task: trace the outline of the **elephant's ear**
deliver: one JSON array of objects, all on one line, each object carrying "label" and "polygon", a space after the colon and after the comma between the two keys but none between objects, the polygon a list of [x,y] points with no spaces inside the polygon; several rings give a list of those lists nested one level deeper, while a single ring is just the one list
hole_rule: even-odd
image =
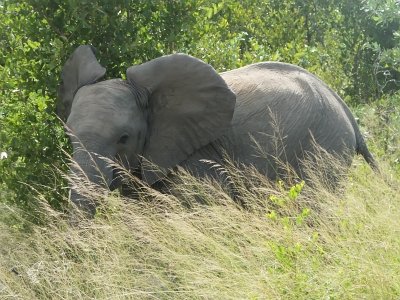
[{"label": "elephant's ear", "polygon": [[95,48],[87,45],[82,45],[75,50],[69,58],[62,69],[61,78],[62,81],[59,87],[59,101],[57,105],[57,113],[60,118],[65,121],[68,118],[74,97],[78,89],[85,85],[93,83],[105,76],[106,69],[100,65],[95,56]]},{"label": "elephant's ear", "polygon": [[[152,60],[144,64],[127,68],[127,79],[134,85],[145,87],[149,93],[149,117],[148,122],[149,130],[143,155],[146,159],[160,167],[162,171],[175,166],[186,159],[196,150],[217,139],[230,124],[233,114],[236,100],[236,96],[229,88],[225,82],[211,66],[196,58],[183,54],[174,54]],[[160,179],[162,173],[149,169],[144,168],[141,173],[149,185]]]}]

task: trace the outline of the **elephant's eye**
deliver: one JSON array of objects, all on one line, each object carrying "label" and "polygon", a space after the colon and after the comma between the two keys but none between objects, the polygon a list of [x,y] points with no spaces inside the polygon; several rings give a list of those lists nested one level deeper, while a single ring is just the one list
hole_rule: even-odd
[{"label": "elephant's eye", "polygon": [[118,144],[126,144],[128,140],[129,136],[128,134],[123,134],[118,141]]}]

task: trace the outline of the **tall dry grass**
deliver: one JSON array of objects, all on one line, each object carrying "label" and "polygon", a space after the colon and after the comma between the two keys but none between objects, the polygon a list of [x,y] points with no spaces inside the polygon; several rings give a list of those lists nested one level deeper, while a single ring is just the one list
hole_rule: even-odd
[{"label": "tall dry grass", "polygon": [[[142,186],[135,200],[125,199],[117,193],[109,194],[89,187],[85,193],[93,193],[99,203],[99,212],[92,221],[74,211],[75,225],[70,225],[70,213],[65,214],[54,211],[42,201],[41,213],[44,225],[34,225],[23,217],[27,213],[3,204],[0,210],[0,297],[4,299],[395,299],[400,297],[400,212],[399,179],[391,175],[390,168],[382,165],[382,176],[376,176],[361,160],[356,160],[348,175],[341,176],[342,170],[333,164],[316,170],[305,185],[295,178],[289,183],[272,183],[250,168],[240,170],[231,165],[224,167],[226,182],[221,184],[208,180],[199,180],[184,172],[175,180],[172,193],[167,194]],[[330,175],[333,167],[338,175],[335,182]],[[85,189],[87,183],[81,182],[78,188]]]}]

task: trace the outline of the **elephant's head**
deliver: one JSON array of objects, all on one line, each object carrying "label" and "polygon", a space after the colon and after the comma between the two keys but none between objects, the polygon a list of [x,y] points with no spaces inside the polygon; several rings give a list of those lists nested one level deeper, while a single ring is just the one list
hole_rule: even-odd
[{"label": "elephant's head", "polygon": [[[128,168],[140,170],[141,178],[149,184],[155,183],[171,168],[183,161],[198,149],[218,138],[229,124],[232,118],[235,104],[235,95],[212,67],[198,59],[182,54],[175,54],[155,59],[146,63],[128,68],[126,75],[127,80],[115,79],[100,81],[107,71],[99,63],[94,54],[94,48],[90,46],[79,46],[65,64],[61,75],[62,81],[59,92],[58,114],[66,123],[73,145],[74,153],[72,157],[92,183],[111,186],[114,179],[113,170],[106,158],[113,160],[118,159]],[[73,190],[71,198],[78,206],[93,213],[95,208]],[[144,165],[143,161],[149,161],[160,168],[157,171]]]}]

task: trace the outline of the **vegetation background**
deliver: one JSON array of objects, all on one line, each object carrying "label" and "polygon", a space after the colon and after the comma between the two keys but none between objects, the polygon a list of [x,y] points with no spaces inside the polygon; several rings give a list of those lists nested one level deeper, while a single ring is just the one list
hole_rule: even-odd
[{"label": "vegetation background", "polygon": [[[358,295],[371,299],[400,297],[400,242],[399,205],[400,148],[400,2],[395,0],[248,0],[244,1],[178,0],[151,1],[115,0],[0,0],[0,152],[7,152],[7,158],[0,160],[0,259],[0,296],[25,298],[124,297],[119,287],[128,290],[126,297],[171,298],[245,298],[321,298],[351,298]],[[69,231],[57,213],[65,204],[66,184],[62,176],[69,144],[55,110],[60,70],[70,53],[80,44],[92,44],[97,48],[101,62],[107,69],[108,78],[123,77],[127,67],[173,52],[185,52],[206,61],[220,72],[260,61],[281,61],[296,64],[316,74],[329,84],[347,103],[356,115],[370,148],[379,159],[383,172],[389,179],[384,182],[376,178],[358,160],[345,183],[343,196],[334,195],[321,188],[320,193],[301,197],[300,204],[292,207],[291,188],[264,182],[273,197],[264,195],[270,204],[252,214],[244,212],[231,203],[222,212],[217,204],[205,211],[198,208],[188,212],[174,202],[170,218],[148,207],[135,208],[115,205],[114,217],[100,217],[100,231],[88,225],[91,233]],[[196,189],[222,199],[227,196],[217,188],[195,182]],[[323,203],[309,223],[301,221],[313,211],[310,202]],[[66,240],[83,239],[79,234],[87,235],[80,246],[74,249]],[[63,273],[51,264],[57,261],[69,262]],[[44,275],[60,276],[66,284],[54,283]],[[248,195],[248,200],[260,201],[259,189]],[[200,242],[190,238],[190,230],[204,238]],[[106,273],[110,268],[106,261],[115,261],[114,273]],[[43,280],[33,280],[29,272],[43,276]],[[267,260],[276,263],[266,268],[259,267]],[[150,231],[153,238],[138,244]],[[196,262],[200,259],[208,259],[208,267]],[[79,263],[88,267],[91,273],[82,272]],[[113,286],[104,284],[110,277],[114,277]],[[87,285],[76,284],[84,280],[78,275],[87,277]],[[189,268],[199,269],[197,278]],[[146,266],[146,253],[153,253]],[[67,283],[76,287],[70,294]],[[100,271],[109,276],[95,277]],[[60,294],[50,293],[57,286]],[[136,217],[142,220],[138,230]],[[178,242],[174,245],[168,244],[168,239]],[[321,221],[324,216],[332,221]],[[32,255],[30,247],[37,250]]]}]

